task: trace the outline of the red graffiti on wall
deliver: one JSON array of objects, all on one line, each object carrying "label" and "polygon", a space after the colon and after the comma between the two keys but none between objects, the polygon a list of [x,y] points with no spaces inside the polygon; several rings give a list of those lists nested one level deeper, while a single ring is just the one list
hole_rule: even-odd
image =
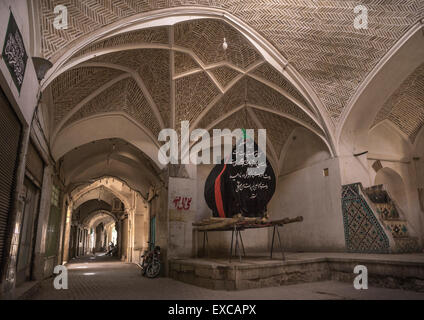
[{"label": "red graffiti on wall", "polygon": [[185,210],[185,211],[189,210],[191,205],[192,199],[191,197],[186,197],[176,196],[173,201],[174,205],[174,207],[178,210]]}]

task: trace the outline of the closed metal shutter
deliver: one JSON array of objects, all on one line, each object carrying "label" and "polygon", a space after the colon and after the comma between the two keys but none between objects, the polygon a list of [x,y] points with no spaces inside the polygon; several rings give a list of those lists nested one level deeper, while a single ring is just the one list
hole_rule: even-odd
[{"label": "closed metal shutter", "polygon": [[22,127],[20,122],[13,110],[7,98],[2,90],[0,88],[0,264],[2,265],[5,254],[5,242],[7,237],[8,219],[12,208],[13,194],[16,184],[16,173],[18,165],[18,154],[22,131]]}]

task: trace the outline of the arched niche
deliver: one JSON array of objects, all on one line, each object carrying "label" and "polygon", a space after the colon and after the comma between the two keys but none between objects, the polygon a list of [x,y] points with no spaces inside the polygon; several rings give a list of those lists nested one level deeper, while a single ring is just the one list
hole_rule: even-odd
[{"label": "arched niche", "polygon": [[331,158],[331,154],[323,140],[309,130],[302,127],[298,127],[292,132],[283,149],[280,158],[281,159],[280,166],[280,175],[284,175],[289,173],[312,165],[322,161]]},{"label": "arched niche", "polygon": [[365,79],[348,105],[340,120],[336,135],[337,141],[338,154],[349,156],[368,150],[368,136],[369,130],[382,106],[408,76],[419,66],[424,62],[424,38],[422,35],[422,25],[418,22],[415,26],[408,31],[375,67],[373,71]]},{"label": "arched niche", "polygon": [[414,156],[420,157],[424,156],[424,125],[423,125],[418,134],[413,147],[414,147]]},{"label": "arched niche", "polygon": [[408,204],[405,185],[403,180],[401,176],[397,172],[390,168],[385,167],[378,171],[374,180],[374,185],[384,185],[386,189],[389,193],[392,198],[405,213],[408,209]]},{"label": "arched niche", "polygon": [[383,160],[409,161],[410,159],[412,146],[408,138],[389,120],[384,120],[372,128],[369,132],[367,140],[368,144],[367,150],[368,152],[368,158],[375,158]]}]

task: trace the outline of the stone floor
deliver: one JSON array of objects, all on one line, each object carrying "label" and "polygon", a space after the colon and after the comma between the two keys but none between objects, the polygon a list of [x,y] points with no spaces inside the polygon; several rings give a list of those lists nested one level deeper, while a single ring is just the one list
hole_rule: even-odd
[{"label": "stone floor", "polygon": [[218,300],[235,299],[245,300],[254,299],[276,300],[285,299],[295,300],[300,299],[415,299],[424,300],[424,293],[401,290],[378,288],[371,287],[367,290],[355,290],[351,284],[333,281],[318,282],[239,291],[219,291],[211,290],[186,284],[167,278],[148,279],[140,276],[140,267],[133,264],[125,263],[103,256],[97,256],[74,260],[67,265],[69,272],[69,290],[56,290],[53,286],[53,278],[44,280],[39,286],[40,287],[25,299],[43,300],[50,299],[56,300],[115,299],[149,299],[153,300],[160,299],[214,299]]}]

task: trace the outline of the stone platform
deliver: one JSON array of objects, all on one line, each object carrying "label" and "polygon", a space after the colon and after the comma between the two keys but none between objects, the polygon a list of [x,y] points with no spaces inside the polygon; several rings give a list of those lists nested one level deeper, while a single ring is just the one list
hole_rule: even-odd
[{"label": "stone platform", "polygon": [[218,290],[240,290],[328,280],[334,280],[352,283],[357,274],[352,273],[356,265],[363,265],[367,267],[370,286],[393,288],[399,288],[417,291],[424,291],[424,254],[360,254],[338,253],[286,253],[286,261],[276,259],[272,260],[265,256],[246,257],[240,262],[235,258],[231,263],[226,259],[203,258],[189,259],[172,259],[169,264],[169,276],[176,280],[202,287]]}]

